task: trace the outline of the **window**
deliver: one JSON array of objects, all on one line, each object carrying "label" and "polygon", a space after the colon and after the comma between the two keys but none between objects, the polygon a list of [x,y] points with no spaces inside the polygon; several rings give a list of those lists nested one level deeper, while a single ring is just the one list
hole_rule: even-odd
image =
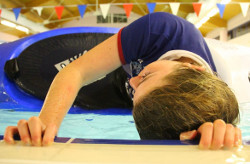
[{"label": "window", "polygon": [[113,17],[113,23],[127,23],[127,18],[126,14],[114,14]]},{"label": "window", "polygon": [[111,13],[110,15],[109,13],[105,19],[104,18],[102,15],[98,15],[97,18],[97,23],[111,23]]},{"label": "window", "polygon": [[127,19],[126,14],[108,14],[105,20],[102,15],[98,15],[97,18],[97,23],[127,23]]},{"label": "window", "polygon": [[239,26],[233,29],[228,32],[228,39],[232,39],[240,36],[250,32],[250,21],[246,22],[246,23]]}]

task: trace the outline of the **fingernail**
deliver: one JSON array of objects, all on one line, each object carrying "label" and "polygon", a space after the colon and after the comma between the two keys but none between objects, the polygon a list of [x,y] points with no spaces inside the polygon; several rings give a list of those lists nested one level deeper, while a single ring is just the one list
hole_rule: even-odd
[{"label": "fingernail", "polygon": [[49,141],[45,142],[44,140],[43,145],[44,146],[49,146],[53,144],[53,141]]},{"label": "fingernail", "polygon": [[239,145],[242,145],[242,141],[243,140],[239,139]]},{"label": "fingernail", "polygon": [[238,145],[239,147],[239,141],[238,139],[235,143],[236,148]]},{"label": "fingernail", "polygon": [[26,146],[31,146],[31,142],[30,139],[28,139],[22,143]]},{"label": "fingernail", "polygon": [[210,149],[215,150],[217,150],[224,147],[224,144],[219,145],[221,146],[212,145]]},{"label": "fingernail", "polygon": [[16,142],[14,140],[10,138],[9,140],[8,138],[8,141],[5,142],[9,144],[14,144]]},{"label": "fingernail", "polygon": [[203,150],[207,150],[208,148],[209,147],[205,147],[203,144],[199,144],[199,149]]},{"label": "fingernail", "polygon": [[189,139],[188,135],[181,134],[180,136],[180,140],[188,140]]},{"label": "fingernail", "polygon": [[240,139],[236,141],[235,144],[236,147],[240,145],[242,145],[242,143],[241,139]]},{"label": "fingernail", "polygon": [[41,140],[39,139],[40,140],[35,140],[33,143],[34,146],[41,146]]},{"label": "fingernail", "polygon": [[49,141],[47,145],[50,146],[53,144],[53,141]]},{"label": "fingernail", "polygon": [[187,132],[186,132],[180,135],[180,140],[190,140],[195,130]]}]

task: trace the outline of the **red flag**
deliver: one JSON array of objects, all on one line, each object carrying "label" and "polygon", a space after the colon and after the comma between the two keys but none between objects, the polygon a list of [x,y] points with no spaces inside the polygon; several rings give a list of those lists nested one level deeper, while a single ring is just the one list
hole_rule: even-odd
[{"label": "red flag", "polygon": [[201,6],[203,4],[199,3],[193,3],[193,7],[195,12],[198,18],[200,12]]},{"label": "red flag", "polygon": [[64,6],[56,6],[55,9],[59,20],[60,18],[61,20],[62,11],[63,13]]},{"label": "red flag", "polygon": [[133,7],[133,4],[123,4],[124,9],[126,13],[127,19],[129,17]]}]

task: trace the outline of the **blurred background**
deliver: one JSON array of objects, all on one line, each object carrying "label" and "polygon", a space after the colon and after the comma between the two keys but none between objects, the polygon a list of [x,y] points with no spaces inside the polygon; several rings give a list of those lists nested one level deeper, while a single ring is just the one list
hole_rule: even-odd
[{"label": "blurred background", "polygon": [[13,41],[30,35],[58,28],[78,26],[105,27],[117,27],[121,28],[127,25],[142,16],[152,12],[168,12],[183,18],[191,22],[200,30],[204,37],[213,38],[224,41],[250,46],[250,19],[249,0],[174,0],[102,0],[0,0],[0,43]]}]

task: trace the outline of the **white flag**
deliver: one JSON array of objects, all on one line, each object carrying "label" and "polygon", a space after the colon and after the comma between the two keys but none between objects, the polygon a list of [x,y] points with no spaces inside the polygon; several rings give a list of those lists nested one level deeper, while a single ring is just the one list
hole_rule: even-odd
[{"label": "white flag", "polygon": [[110,8],[110,4],[100,4],[101,11],[104,19],[106,19],[108,12]]},{"label": "white flag", "polygon": [[35,9],[38,13],[38,14],[40,17],[43,9],[43,8],[44,7],[36,7],[32,8]]},{"label": "white flag", "polygon": [[240,3],[241,8],[243,16],[246,17],[249,6],[249,3]]},{"label": "white flag", "polygon": [[177,15],[179,9],[180,3],[169,3],[170,5],[171,11],[172,9],[172,14]]}]

